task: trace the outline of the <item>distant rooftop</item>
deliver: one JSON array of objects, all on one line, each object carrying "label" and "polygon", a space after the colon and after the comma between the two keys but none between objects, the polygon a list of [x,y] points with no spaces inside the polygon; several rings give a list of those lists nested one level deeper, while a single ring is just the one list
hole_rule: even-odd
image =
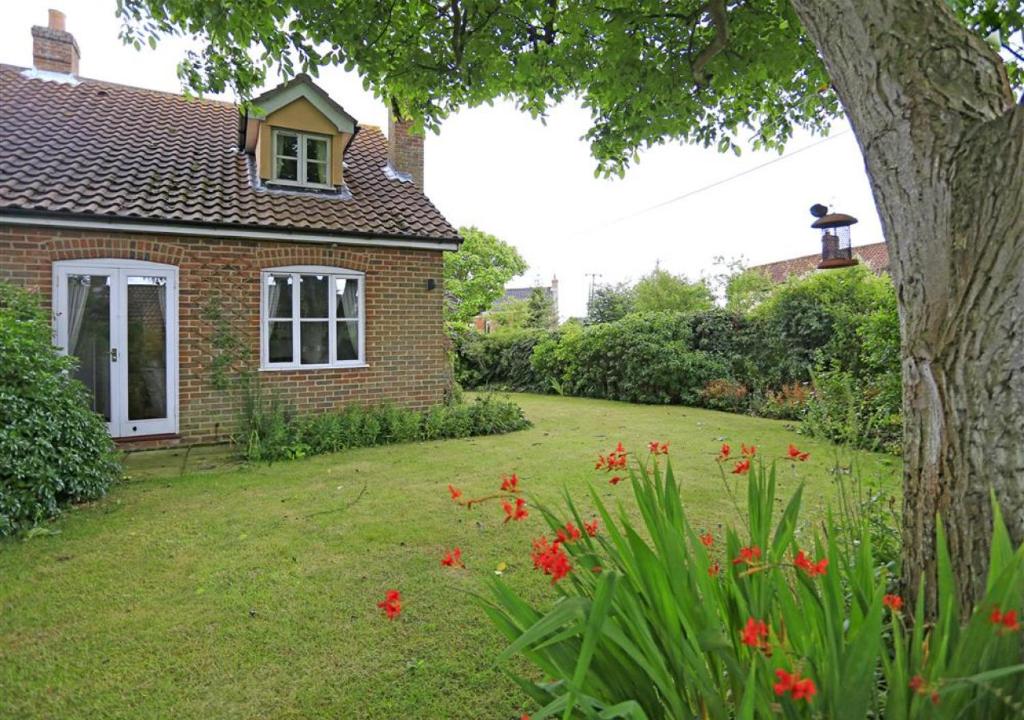
[{"label": "distant rooftop", "polygon": [[[754,266],[750,269],[764,271],[773,282],[781,283],[791,276],[800,276],[805,275],[815,270],[821,259],[820,253]],[[888,272],[889,264],[889,258],[886,243],[882,242],[854,247],[853,254],[870,269],[876,273]]]}]

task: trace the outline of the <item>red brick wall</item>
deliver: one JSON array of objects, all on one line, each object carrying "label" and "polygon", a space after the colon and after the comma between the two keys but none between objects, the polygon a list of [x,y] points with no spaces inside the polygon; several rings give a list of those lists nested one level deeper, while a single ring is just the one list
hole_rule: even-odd
[{"label": "red brick wall", "polygon": [[[232,331],[242,338],[253,367],[258,367],[259,349],[260,271],[265,268],[290,265],[322,265],[365,271],[366,368],[258,372],[262,388],[279,396],[286,406],[300,414],[335,409],[351,404],[372,405],[386,403],[420,409],[442,402],[450,381],[442,313],[442,251],[432,250],[339,246],[227,239],[140,235],[107,232],[51,230],[0,225],[0,280],[13,281],[39,293],[47,308],[51,307],[52,263],[57,260],[95,258],[135,259],[176,265],[179,269],[179,390],[180,440],[163,444],[225,441],[236,428],[241,393],[214,388],[211,363],[216,354],[212,324],[203,317],[203,310],[215,296],[224,315],[232,320]],[[426,279],[439,280],[436,289],[427,292]]]}]

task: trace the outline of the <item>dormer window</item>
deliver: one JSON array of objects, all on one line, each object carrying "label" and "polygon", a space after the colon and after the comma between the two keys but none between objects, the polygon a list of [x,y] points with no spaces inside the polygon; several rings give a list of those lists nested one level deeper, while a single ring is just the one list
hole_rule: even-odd
[{"label": "dormer window", "polygon": [[273,170],[272,181],[277,183],[322,188],[331,188],[330,157],[330,138],[325,136],[275,128],[273,132]]}]

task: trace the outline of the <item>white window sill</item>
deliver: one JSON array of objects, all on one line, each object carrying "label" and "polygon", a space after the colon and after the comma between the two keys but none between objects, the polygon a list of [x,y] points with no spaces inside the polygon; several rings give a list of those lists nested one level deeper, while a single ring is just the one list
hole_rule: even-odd
[{"label": "white window sill", "polygon": [[320,364],[316,365],[304,364],[287,364],[261,365],[259,369],[261,372],[286,371],[332,370],[358,369],[370,367],[367,362],[353,362],[342,364]]}]

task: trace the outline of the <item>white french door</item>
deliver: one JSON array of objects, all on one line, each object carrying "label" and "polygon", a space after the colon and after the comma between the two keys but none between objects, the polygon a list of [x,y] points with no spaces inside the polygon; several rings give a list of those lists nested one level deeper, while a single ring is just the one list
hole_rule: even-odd
[{"label": "white french door", "polygon": [[53,272],[56,345],[80,360],[75,375],[90,390],[94,410],[105,418],[112,436],[122,438],[174,433],[178,431],[178,273],[175,266],[131,260],[89,260],[56,261]]}]

